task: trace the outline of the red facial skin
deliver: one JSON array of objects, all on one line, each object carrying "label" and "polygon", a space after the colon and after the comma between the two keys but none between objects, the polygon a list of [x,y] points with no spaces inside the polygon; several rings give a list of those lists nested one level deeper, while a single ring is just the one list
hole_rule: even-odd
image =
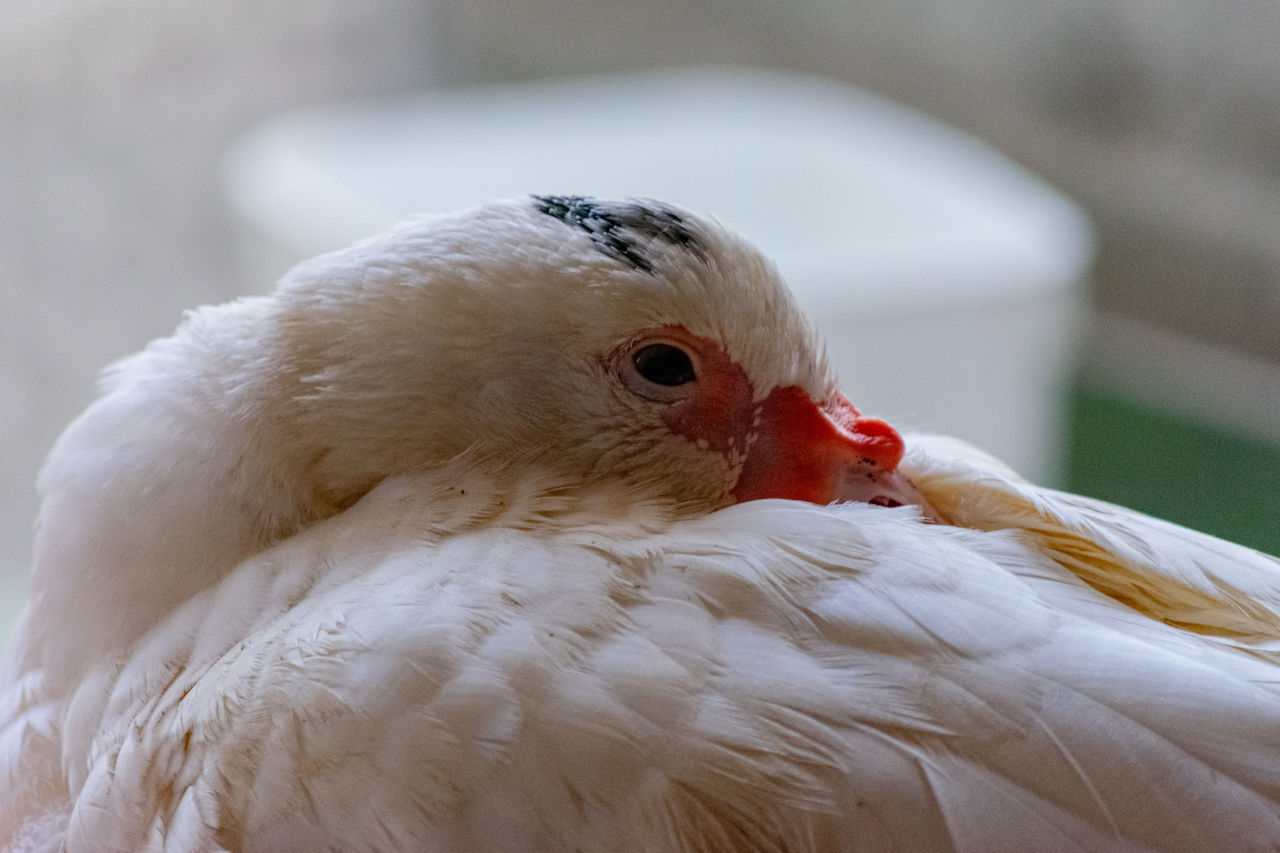
[{"label": "red facial skin", "polygon": [[[775,387],[764,400],[753,404],[754,389],[745,372],[717,343],[672,325],[642,336],[641,341],[659,339],[678,344],[695,358],[697,384],[686,397],[670,402],[662,417],[672,431],[719,453],[746,453],[743,468],[731,495],[736,502],[768,498],[783,498],[822,504],[848,499],[896,505],[900,475],[893,475],[904,453],[904,441],[894,428],[882,420],[862,416],[841,393],[818,404],[796,385]],[[634,346],[620,352],[618,358],[631,358]]]}]

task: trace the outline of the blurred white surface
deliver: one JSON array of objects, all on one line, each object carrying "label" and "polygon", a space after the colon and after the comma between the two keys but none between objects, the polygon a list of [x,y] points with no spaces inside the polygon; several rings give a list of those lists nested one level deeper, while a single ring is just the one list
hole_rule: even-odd
[{"label": "blurred white surface", "polygon": [[846,391],[860,408],[909,427],[958,434],[999,455],[1034,480],[1053,483],[1059,475],[1062,419],[1059,384],[1072,358],[1079,289],[1092,257],[1091,228],[1077,207],[991,149],[937,122],[853,88],[815,78],[741,69],[695,69],[463,89],[297,112],[266,122],[243,137],[228,160],[227,189],[232,206],[245,220],[265,272],[384,229],[405,216],[469,207],[490,198],[546,193],[654,197],[712,214],[753,239],[773,258],[827,339]]}]

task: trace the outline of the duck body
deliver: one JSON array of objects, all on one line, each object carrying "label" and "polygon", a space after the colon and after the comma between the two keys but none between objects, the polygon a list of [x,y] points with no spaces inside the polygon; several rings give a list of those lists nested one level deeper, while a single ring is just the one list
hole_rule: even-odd
[{"label": "duck body", "polygon": [[[181,334],[125,365],[115,387],[65,436],[48,465],[34,588],[0,703],[0,843],[10,850],[691,850],[1270,850],[1280,846],[1280,576],[1275,559],[1100,502],[1034,487],[976,451],[946,439],[909,435],[900,459],[883,427],[833,396],[822,361],[789,353],[780,365],[727,344],[725,367],[686,307],[675,325],[656,311],[633,326],[663,331],[584,342],[582,375],[614,383],[586,415],[616,398],[625,413],[602,423],[638,438],[592,450],[525,442],[554,410],[479,375],[433,394],[462,401],[451,425],[398,383],[345,385],[342,358],[291,345],[293,315],[269,299],[198,314]],[[569,226],[548,243],[590,241],[553,264],[612,264],[641,283],[688,249],[662,213],[572,212],[572,199],[508,206],[480,220]],[[754,433],[737,445],[739,417],[717,418],[671,392],[683,369],[650,370],[656,345],[685,349],[714,402],[731,399],[743,363]],[[805,423],[801,436],[822,453],[801,458],[789,432],[767,432],[787,388],[803,387],[839,429]],[[407,425],[385,422],[363,436],[360,413],[381,396],[427,434],[409,454]],[[661,449],[644,437],[651,402],[654,437],[667,430],[687,472],[651,474]],[[682,213],[706,265],[727,264],[710,226]],[[488,440],[466,407],[522,416]],[[844,449],[841,477],[805,473]],[[347,401],[359,387],[358,407],[331,416],[333,388]],[[781,474],[755,459],[760,447],[788,462]],[[153,423],[170,450],[134,440]],[[319,306],[351,313],[350,291]],[[239,344],[264,322],[278,333]],[[203,424],[223,438],[205,452]],[[631,361],[614,371],[618,345]]]}]

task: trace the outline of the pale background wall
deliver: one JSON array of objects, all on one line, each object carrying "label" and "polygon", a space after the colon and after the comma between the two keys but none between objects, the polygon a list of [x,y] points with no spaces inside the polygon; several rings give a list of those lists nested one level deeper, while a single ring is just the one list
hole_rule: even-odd
[{"label": "pale background wall", "polygon": [[[1280,118],[1280,6],[1267,0],[997,0],[868,2],[864,0],[652,0],[370,0],[357,4],[326,0],[162,0],[11,0],[0,33],[0,483],[0,572],[17,578],[27,562],[36,466],[58,431],[90,398],[96,368],[172,328],[182,308],[268,287],[270,282],[240,280],[234,226],[220,198],[216,167],[227,140],[254,120],[286,107],[438,85],[700,62],[756,63],[823,73],[878,90],[980,135],[1084,202],[1102,228],[1095,302],[1108,314],[1140,319],[1251,358],[1266,370],[1280,362]],[[16,596],[0,592],[0,615]]]}]

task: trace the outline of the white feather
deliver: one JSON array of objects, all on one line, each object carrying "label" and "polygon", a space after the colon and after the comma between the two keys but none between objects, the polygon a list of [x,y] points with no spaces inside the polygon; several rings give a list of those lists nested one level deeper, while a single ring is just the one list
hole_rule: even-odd
[{"label": "white feather", "polygon": [[[61,438],[42,477],[44,500],[33,593],[0,704],[0,844],[7,850],[871,851],[888,850],[1258,850],[1280,845],[1280,699],[1276,561],[1106,504],[1033,487],[972,449],[939,438],[914,438],[905,466],[940,523],[913,509],[761,500],[727,507],[725,461],[685,440],[661,442],[643,407],[600,389],[591,358],[634,329],[677,322],[723,344],[756,381],[757,400],[778,383],[797,383],[817,398],[835,388],[805,324],[766,264],[735,238],[692,216],[706,252],[696,261],[660,243],[664,276],[633,270],[519,203],[408,229],[301,268],[275,296],[197,312],[177,334],[118,368],[109,392]],[[488,316],[527,289],[528,314]]]}]

